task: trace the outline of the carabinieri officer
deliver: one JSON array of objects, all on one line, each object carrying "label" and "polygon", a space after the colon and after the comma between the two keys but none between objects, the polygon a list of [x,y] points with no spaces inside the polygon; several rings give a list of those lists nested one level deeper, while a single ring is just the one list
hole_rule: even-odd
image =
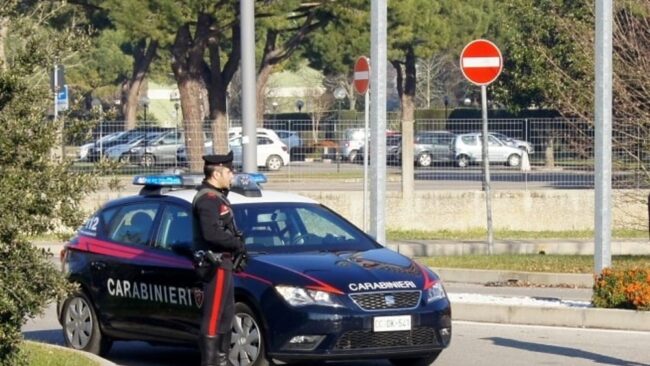
[{"label": "carabinieri officer", "polygon": [[198,249],[214,255],[217,260],[210,264],[208,274],[203,277],[205,297],[201,322],[199,346],[201,353],[201,366],[227,366],[231,364],[228,359],[231,342],[231,332],[234,315],[234,290],[232,278],[233,258],[236,254],[245,251],[244,244],[235,224],[233,212],[227,196],[233,177],[232,161],[233,157],[232,151],[226,155],[211,155],[203,156],[205,177],[193,201],[194,224],[193,224],[195,243]]}]

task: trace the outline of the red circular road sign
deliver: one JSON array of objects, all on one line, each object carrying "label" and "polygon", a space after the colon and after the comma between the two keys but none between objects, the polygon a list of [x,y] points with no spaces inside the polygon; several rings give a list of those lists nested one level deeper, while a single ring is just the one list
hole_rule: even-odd
[{"label": "red circular road sign", "polygon": [[477,85],[487,85],[493,82],[501,73],[503,66],[503,62],[501,52],[495,44],[487,40],[479,39],[471,42],[465,46],[460,56],[460,65],[463,75],[471,82]]},{"label": "red circular road sign", "polygon": [[362,56],[357,59],[354,68],[354,87],[358,94],[364,95],[367,91],[369,87],[369,83],[370,69],[368,57]]}]

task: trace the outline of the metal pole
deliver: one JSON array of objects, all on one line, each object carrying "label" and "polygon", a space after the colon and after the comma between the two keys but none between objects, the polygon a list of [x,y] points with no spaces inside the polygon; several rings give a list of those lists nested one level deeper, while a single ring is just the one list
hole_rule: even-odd
[{"label": "metal pole", "polygon": [[256,96],[255,47],[255,27],[254,0],[240,0],[241,26],[241,63],[242,85],[242,136],[243,170],[250,173],[257,171],[257,152],[256,113],[257,109]]},{"label": "metal pole", "polygon": [[612,119],[612,0],[596,0],[595,40],[595,154],[595,270],[598,274],[605,268],[611,266],[611,230],[612,220],[611,183],[612,165],[611,157]]},{"label": "metal pole", "polygon": [[364,102],[365,102],[364,119],[365,120],[364,127],[364,144],[363,167],[364,176],[363,183],[363,227],[364,231],[368,232],[368,202],[369,204],[368,195],[368,166],[367,162],[368,156],[368,145],[369,123],[369,94],[370,93],[366,92]]},{"label": "metal pole", "polygon": [[485,194],[487,223],[487,232],[488,254],[493,254],[493,237],[492,208],[491,201],[490,178],[489,158],[488,149],[488,130],[486,86],[482,84],[481,89],[482,111],[483,126],[482,124],[482,149],[484,173],[484,180],[483,189]]},{"label": "metal pole", "polygon": [[[385,244],[385,203],[386,181],[386,102],[387,38],[387,0],[373,0],[371,4],[371,57],[372,63],[370,79],[371,91],[371,99],[372,137],[371,141],[374,156],[371,162],[371,188],[370,215],[370,234],[381,244]],[[366,155],[370,149],[366,147],[365,151]]]},{"label": "metal pole", "polygon": [[56,121],[58,117],[58,65],[54,64],[53,84],[54,96],[53,120]]}]

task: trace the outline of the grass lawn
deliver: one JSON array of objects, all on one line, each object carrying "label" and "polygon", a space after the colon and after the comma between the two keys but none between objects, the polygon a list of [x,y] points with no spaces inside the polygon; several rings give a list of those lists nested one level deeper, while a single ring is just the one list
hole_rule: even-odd
[{"label": "grass lawn", "polygon": [[28,360],[28,365],[37,366],[96,366],[100,364],[76,352],[69,351],[56,347],[51,347],[45,346],[36,342],[24,341],[21,347],[23,351],[27,354]]},{"label": "grass lawn", "polygon": [[[538,254],[520,255],[503,254],[505,255],[475,255],[453,256],[425,257],[418,258],[418,261],[428,266],[436,268],[454,268],[521,271],[532,272],[571,273],[594,273],[594,257],[577,255],[544,255]],[[650,255],[627,256],[612,256],[612,266],[618,269],[643,268],[650,268]]]},{"label": "grass lawn", "polygon": [[[406,240],[485,240],[487,236],[486,229],[471,229],[473,230],[455,231],[451,231],[443,230],[439,231],[399,230],[386,230],[386,238],[393,241]],[[547,239],[579,240],[594,239],[594,232],[589,230],[577,231],[523,231],[501,230],[495,230],[494,237],[497,240],[524,240]],[[648,231],[644,230],[614,229],[612,235],[612,239],[648,239]]]}]

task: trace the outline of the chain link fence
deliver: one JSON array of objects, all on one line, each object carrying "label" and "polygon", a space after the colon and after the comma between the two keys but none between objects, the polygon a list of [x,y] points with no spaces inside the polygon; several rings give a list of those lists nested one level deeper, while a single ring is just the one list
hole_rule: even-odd
[{"label": "chain link fence", "polygon": [[[510,189],[547,188],[594,188],[594,123],[577,119],[489,119],[489,159],[491,163],[491,180]],[[124,121],[105,121],[86,128],[66,128],[66,154],[75,160],[74,167],[80,171],[97,169],[102,164],[112,165],[112,174],[130,175],[163,172],[173,168],[188,170],[202,166],[200,151],[204,154],[212,153],[219,141],[207,123],[185,124],[172,123],[170,128],[157,123],[140,121],[135,129],[124,131]],[[364,120],[340,120],[329,118],[321,120],[285,120],[272,118],[264,121],[265,128],[257,133],[257,166],[271,179],[300,179],[347,180],[363,177],[364,149]],[[416,181],[440,181],[454,187],[461,187],[463,183],[476,184],[482,182],[480,119],[429,119],[416,121],[413,151]],[[614,188],[649,188],[648,167],[650,159],[647,152],[650,132],[643,123],[636,121],[615,121],[613,131],[612,172]],[[400,120],[389,120],[387,124],[386,154],[388,179],[399,180],[401,172],[401,145]],[[235,165],[241,165],[242,144],[241,121],[229,120],[228,145],[235,155]],[[187,143],[201,147],[188,153]],[[369,150],[369,162],[377,157]],[[190,137],[183,127],[193,131]]]}]

